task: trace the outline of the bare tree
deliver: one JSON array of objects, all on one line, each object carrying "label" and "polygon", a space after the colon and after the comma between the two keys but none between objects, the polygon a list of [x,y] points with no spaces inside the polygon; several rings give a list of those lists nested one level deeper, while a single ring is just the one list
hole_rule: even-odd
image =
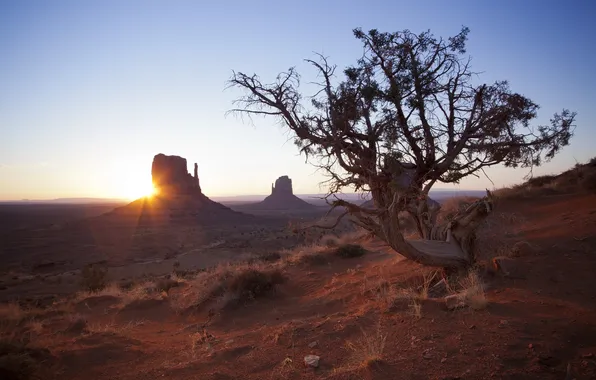
[{"label": "bare tree", "polygon": [[[466,176],[482,174],[484,168],[499,164],[507,166],[532,168],[553,157],[572,137],[576,113],[566,110],[554,115],[549,125],[533,127],[528,123],[537,116],[538,105],[527,98],[510,90],[507,81],[478,85],[473,84],[474,75],[465,48],[469,29],[464,28],[456,35],[446,39],[434,37],[429,31],[417,35],[407,30],[393,33],[355,29],[354,35],[364,46],[363,56],[354,66],[348,67],[339,81],[336,75],[336,68],[323,56],[307,61],[314,66],[320,76],[319,91],[307,97],[300,92],[300,75],[292,68],[279,74],[272,84],[263,83],[258,76],[234,72],[229,84],[245,91],[230,112],[252,115],[265,115],[275,118],[293,132],[295,143],[311,162],[324,170],[329,177],[329,198],[333,207],[344,207],[356,223],[385,241],[399,253],[422,264],[452,268],[464,267],[474,262],[473,248],[474,230],[491,209],[490,193],[447,225],[437,226],[436,217],[440,207],[427,196],[435,183],[456,183]],[[332,196],[346,188],[371,193],[375,209],[368,209]],[[414,217],[422,241],[406,241],[400,228],[398,213],[405,210]]]}]

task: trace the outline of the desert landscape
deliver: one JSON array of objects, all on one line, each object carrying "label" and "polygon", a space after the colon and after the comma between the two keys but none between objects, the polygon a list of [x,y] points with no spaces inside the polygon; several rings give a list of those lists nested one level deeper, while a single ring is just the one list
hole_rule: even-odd
[{"label": "desert landscape", "polygon": [[[49,224],[42,228],[3,231],[1,260],[14,264],[4,268],[1,279],[2,347],[0,366],[4,378],[78,379],[82,370],[90,378],[142,379],[163,377],[171,379],[300,378],[353,379],[470,379],[493,378],[590,379],[596,377],[596,291],[591,285],[596,267],[593,258],[596,241],[596,160],[556,176],[538,177],[516,187],[495,190],[495,209],[478,232],[478,263],[464,277],[454,280],[442,278],[437,270],[406,260],[378,239],[348,225],[309,236],[287,230],[288,217],[243,214],[215,203],[193,188],[167,205],[168,216],[157,198],[136,201],[101,215]],[[472,197],[450,198],[444,201],[440,217],[448,217],[476,200]],[[213,214],[209,222],[198,223],[188,216],[205,209]],[[76,255],[76,250],[90,251],[94,241],[97,255]],[[317,366],[304,365],[311,354],[316,356]],[[323,213],[309,217],[316,221]]]},{"label": "desert landscape", "polygon": [[596,379],[596,174],[593,71],[596,55],[585,53],[594,41],[593,4],[536,2],[458,4],[454,3],[344,2],[165,2],[153,1],[81,2],[57,1],[0,3],[0,376],[0,380],[151,379],[196,380],[269,379],[355,380]]}]

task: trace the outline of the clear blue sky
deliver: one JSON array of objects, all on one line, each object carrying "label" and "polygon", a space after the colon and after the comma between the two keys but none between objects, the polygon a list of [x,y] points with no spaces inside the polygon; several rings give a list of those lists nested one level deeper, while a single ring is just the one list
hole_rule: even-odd
[{"label": "clear blue sky", "polygon": [[[558,172],[595,155],[596,121],[596,54],[594,42],[596,35],[596,2],[590,1],[363,1],[153,1],[147,0],[57,1],[1,0],[0,5],[0,199],[45,198],[90,196],[101,197],[136,196],[149,187],[151,159],[157,153],[176,154],[198,163],[201,182],[207,195],[266,194],[276,177],[287,174],[293,179],[296,193],[317,193],[322,178],[298,154],[287,133],[270,120],[256,119],[254,127],[226,114],[238,92],[224,89],[232,70],[255,72],[267,79],[293,65],[304,69],[303,58],[312,58],[315,51],[324,54],[341,67],[351,64],[361,55],[361,47],[350,32],[356,27],[395,31],[408,28],[416,33],[428,29],[440,37],[456,34],[463,24],[471,29],[468,51],[473,57],[473,69],[484,72],[482,81],[509,80],[512,88],[542,105],[537,123],[547,123],[552,114],[566,107],[578,112],[576,137],[557,159],[537,172],[542,173]],[[525,172],[497,169],[487,171],[497,186],[520,182]],[[460,189],[493,187],[486,178],[463,180]]]}]

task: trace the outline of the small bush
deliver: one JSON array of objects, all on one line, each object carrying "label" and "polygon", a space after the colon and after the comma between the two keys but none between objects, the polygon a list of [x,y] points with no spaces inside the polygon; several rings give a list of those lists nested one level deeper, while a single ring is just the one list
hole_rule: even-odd
[{"label": "small bush", "polygon": [[160,292],[163,291],[168,292],[172,288],[180,286],[179,282],[173,279],[169,278],[164,278],[166,279],[161,279],[156,282],[155,285],[155,289]]},{"label": "small bush", "polygon": [[107,285],[107,267],[101,266],[97,264],[88,264],[82,269],[81,274],[81,286],[86,290],[90,292],[98,292],[104,289]]},{"label": "small bush", "polygon": [[360,257],[364,255],[366,251],[361,245],[353,244],[345,244],[336,248],[334,252],[337,256],[344,258],[351,258]]},{"label": "small bush", "polygon": [[281,259],[281,255],[277,252],[271,252],[263,254],[262,254],[257,257],[257,260],[264,262],[275,262],[280,260]]},{"label": "small bush", "polygon": [[557,178],[557,176],[553,175],[543,175],[541,176],[533,177],[529,179],[526,183],[530,186],[535,187],[540,187],[553,183]]},{"label": "small bush", "polygon": [[267,268],[262,265],[254,265],[243,264],[239,265],[222,265],[202,273],[188,283],[184,291],[174,297],[173,301],[176,309],[201,308],[208,302],[215,301],[224,307],[229,305],[247,301],[264,296],[274,291],[277,285],[283,283],[285,279],[280,269],[274,268]]},{"label": "small bush", "polygon": [[592,193],[596,193],[596,171],[593,171],[593,172],[586,174],[580,183],[582,188],[587,191]]},{"label": "small bush", "polygon": [[132,280],[123,280],[118,283],[118,285],[119,289],[123,291],[127,291],[132,289],[135,285],[135,282]]},{"label": "small bush", "polygon": [[249,268],[234,275],[228,280],[227,289],[237,300],[248,300],[260,297],[272,292],[277,285],[284,282],[284,278],[281,272],[277,270],[269,271],[263,271],[253,268]]}]

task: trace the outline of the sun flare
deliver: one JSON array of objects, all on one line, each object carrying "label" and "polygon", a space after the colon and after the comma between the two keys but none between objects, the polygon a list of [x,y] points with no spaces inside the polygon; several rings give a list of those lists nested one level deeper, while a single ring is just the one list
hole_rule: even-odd
[{"label": "sun flare", "polygon": [[129,185],[123,192],[125,197],[131,200],[135,200],[141,198],[154,196],[156,193],[155,187],[151,184],[148,185],[141,183],[137,185]]}]

